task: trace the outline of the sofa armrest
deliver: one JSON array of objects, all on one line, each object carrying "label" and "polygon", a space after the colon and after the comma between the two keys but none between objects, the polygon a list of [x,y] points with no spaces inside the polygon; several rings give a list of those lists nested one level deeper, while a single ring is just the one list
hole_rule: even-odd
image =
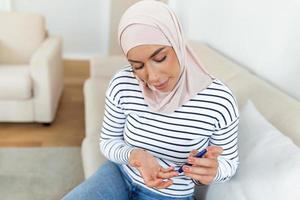
[{"label": "sofa armrest", "polygon": [[89,137],[85,137],[83,141],[82,140],[81,151],[83,166],[84,176],[86,179],[96,172],[100,165],[101,165],[107,160],[102,154],[100,151],[99,142],[99,137],[95,137],[87,136]]},{"label": "sofa armrest", "polygon": [[84,86],[84,97],[85,119],[85,130],[86,136],[89,136],[94,137],[96,134],[99,138],[100,131],[102,124],[104,110],[105,100],[105,92],[107,88],[109,82],[109,78],[95,79],[97,78],[90,78],[85,81]]},{"label": "sofa armrest", "polygon": [[113,74],[120,70],[123,67],[129,64],[125,56],[121,55],[117,56],[112,56],[106,57],[108,56],[102,56],[98,55],[93,57],[90,59],[90,77],[93,78],[111,78]]},{"label": "sofa armrest", "polygon": [[30,71],[33,82],[34,109],[35,117],[35,121],[40,122],[49,123],[53,121],[55,116],[58,104],[63,88],[63,74],[62,51],[62,40],[57,37],[49,37],[44,41],[40,47],[35,53],[31,59],[30,64]]}]

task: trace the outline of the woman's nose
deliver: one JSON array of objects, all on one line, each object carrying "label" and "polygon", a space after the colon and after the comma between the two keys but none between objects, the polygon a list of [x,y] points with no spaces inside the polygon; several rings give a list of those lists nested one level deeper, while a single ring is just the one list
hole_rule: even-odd
[{"label": "woman's nose", "polygon": [[158,72],[154,67],[150,66],[147,68],[148,81],[150,84],[154,84],[159,82],[159,76]]}]

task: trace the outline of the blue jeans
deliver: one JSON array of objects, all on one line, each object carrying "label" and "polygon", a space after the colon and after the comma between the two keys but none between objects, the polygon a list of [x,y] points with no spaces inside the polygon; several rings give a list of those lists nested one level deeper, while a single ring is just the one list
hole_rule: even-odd
[{"label": "blue jeans", "polygon": [[64,200],[191,200],[195,199],[192,196],[190,197],[179,198],[164,196],[149,190],[148,189],[137,184],[132,182],[130,178],[123,172],[121,167],[110,161],[108,161],[100,167],[95,174],[76,187],[62,199]]}]

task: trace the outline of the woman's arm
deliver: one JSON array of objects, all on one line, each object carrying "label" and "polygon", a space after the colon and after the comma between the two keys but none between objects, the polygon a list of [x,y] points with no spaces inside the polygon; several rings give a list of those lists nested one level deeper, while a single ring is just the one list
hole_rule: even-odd
[{"label": "woman's arm", "polygon": [[121,107],[114,102],[112,98],[108,95],[106,95],[105,104],[105,108],[104,112],[103,121],[100,137],[100,148],[105,157],[114,162],[122,164],[128,164],[129,160],[130,153],[134,148],[124,142],[123,134],[126,117]]},{"label": "woman's arm", "polygon": [[237,118],[229,125],[215,132],[212,136],[210,141],[210,145],[215,146],[222,147],[223,151],[218,158],[217,156],[218,164],[218,168],[217,173],[213,181],[214,182],[222,182],[230,179],[235,173],[237,169],[238,165],[238,130],[239,118]]},{"label": "woman's arm", "polygon": [[[211,136],[209,140],[209,147],[206,149],[208,150],[206,154],[203,158],[194,158],[191,156],[188,157],[195,161],[189,163],[194,165],[193,167],[189,167],[190,171],[185,171],[187,175],[194,179],[196,183],[208,184],[212,182],[222,182],[230,179],[235,173],[237,169],[238,165],[238,133],[239,117],[237,104],[235,99],[231,92],[228,88],[224,87],[223,86],[223,90],[227,93],[220,93],[224,95],[222,96],[219,94],[221,98],[227,101],[219,101],[223,103],[220,108],[226,108],[224,109],[220,109],[219,115],[217,115],[217,119],[215,123],[215,130]],[[190,153],[193,155],[193,152]]]}]

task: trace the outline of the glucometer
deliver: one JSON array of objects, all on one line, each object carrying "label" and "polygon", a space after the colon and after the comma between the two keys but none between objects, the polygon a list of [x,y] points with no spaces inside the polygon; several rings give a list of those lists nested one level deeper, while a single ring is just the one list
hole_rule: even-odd
[{"label": "glucometer", "polygon": [[[204,149],[203,150],[197,153],[194,157],[200,158],[204,156],[207,151],[208,150]],[[182,173],[183,171],[183,166],[185,165],[192,166],[192,164],[188,163],[186,163],[182,165],[178,170],[179,173]]]}]

